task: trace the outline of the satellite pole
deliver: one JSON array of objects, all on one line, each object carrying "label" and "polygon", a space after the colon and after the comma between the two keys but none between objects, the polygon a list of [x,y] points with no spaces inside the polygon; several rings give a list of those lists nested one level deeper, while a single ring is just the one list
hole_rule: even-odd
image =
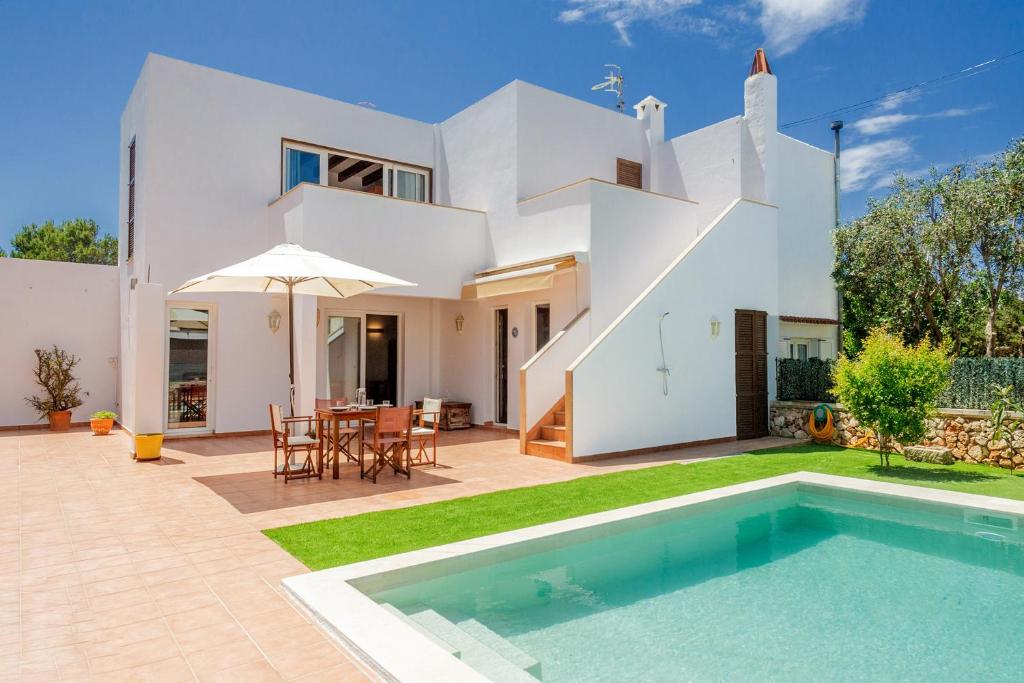
[{"label": "satellite pole", "polygon": [[609,73],[602,82],[592,86],[592,91],[601,91],[615,93],[617,97],[616,109],[622,113],[624,110],[623,85],[624,81],[621,66],[613,64],[605,64],[604,66],[610,68]]}]

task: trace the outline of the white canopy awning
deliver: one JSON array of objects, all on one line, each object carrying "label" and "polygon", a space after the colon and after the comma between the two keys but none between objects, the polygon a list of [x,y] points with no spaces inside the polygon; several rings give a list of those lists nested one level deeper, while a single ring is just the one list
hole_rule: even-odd
[{"label": "white canopy awning", "polygon": [[565,254],[511,265],[476,273],[473,281],[464,283],[461,298],[466,301],[546,289],[553,287],[554,274],[575,268],[577,261],[574,254]]}]

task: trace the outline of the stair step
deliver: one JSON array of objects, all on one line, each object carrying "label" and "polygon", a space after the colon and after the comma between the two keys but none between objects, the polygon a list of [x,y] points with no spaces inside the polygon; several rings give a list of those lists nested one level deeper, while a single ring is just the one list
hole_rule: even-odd
[{"label": "stair step", "polygon": [[539,679],[541,678],[541,663],[506,639],[475,619],[469,618],[461,619],[457,622],[457,626],[474,637],[481,642],[521,669]]},{"label": "stair step", "polygon": [[527,442],[527,454],[564,460],[566,445],[564,441],[554,440],[538,439]]},{"label": "stair step", "polygon": [[382,603],[381,607],[402,619],[433,642],[450,654],[457,658],[461,658],[461,654],[458,648],[449,643],[419,622],[413,619],[396,607],[388,603]]},{"label": "stair step", "polygon": [[545,440],[556,441],[560,441],[564,443],[566,427],[563,425],[544,425],[541,429],[541,438]]},{"label": "stair step", "polygon": [[427,609],[410,614],[410,618],[431,631],[438,637],[460,650],[462,661],[497,683],[519,683],[536,682],[536,678],[516,665],[474,636],[468,633],[432,609]]},{"label": "stair step", "polygon": [[554,415],[555,425],[564,426],[565,424],[565,411],[557,411],[552,415]]}]

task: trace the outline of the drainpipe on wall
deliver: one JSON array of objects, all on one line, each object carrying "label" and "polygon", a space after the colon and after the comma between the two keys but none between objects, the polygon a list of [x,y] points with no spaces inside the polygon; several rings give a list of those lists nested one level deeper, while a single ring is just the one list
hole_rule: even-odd
[{"label": "drainpipe on wall", "polygon": [[[835,229],[839,228],[841,220],[840,207],[840,153],[841,149],[840,132],[844,125],[842,119],[831,122],[830,127],[834,134],[834,169]],[[836,290],[837,304],[837,356],[843,349],[843,298],[838,286]]]}]

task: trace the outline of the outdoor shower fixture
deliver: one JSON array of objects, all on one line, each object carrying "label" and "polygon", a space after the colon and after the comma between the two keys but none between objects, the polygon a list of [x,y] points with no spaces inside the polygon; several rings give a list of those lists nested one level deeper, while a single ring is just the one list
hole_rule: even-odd
[{"label": "outdoor shower fixture", "polygon": [[662,381],[663,395],[668,396],[669,392],[668,378],[670,374],[670,370],[667,366],[665,356],[663,337],[663,324],[664,318],[668,316],[670,312],[664,312],[658,316],[658,326],[659,340],[661,359],[661,364],[656,371],[662,374]]}]

